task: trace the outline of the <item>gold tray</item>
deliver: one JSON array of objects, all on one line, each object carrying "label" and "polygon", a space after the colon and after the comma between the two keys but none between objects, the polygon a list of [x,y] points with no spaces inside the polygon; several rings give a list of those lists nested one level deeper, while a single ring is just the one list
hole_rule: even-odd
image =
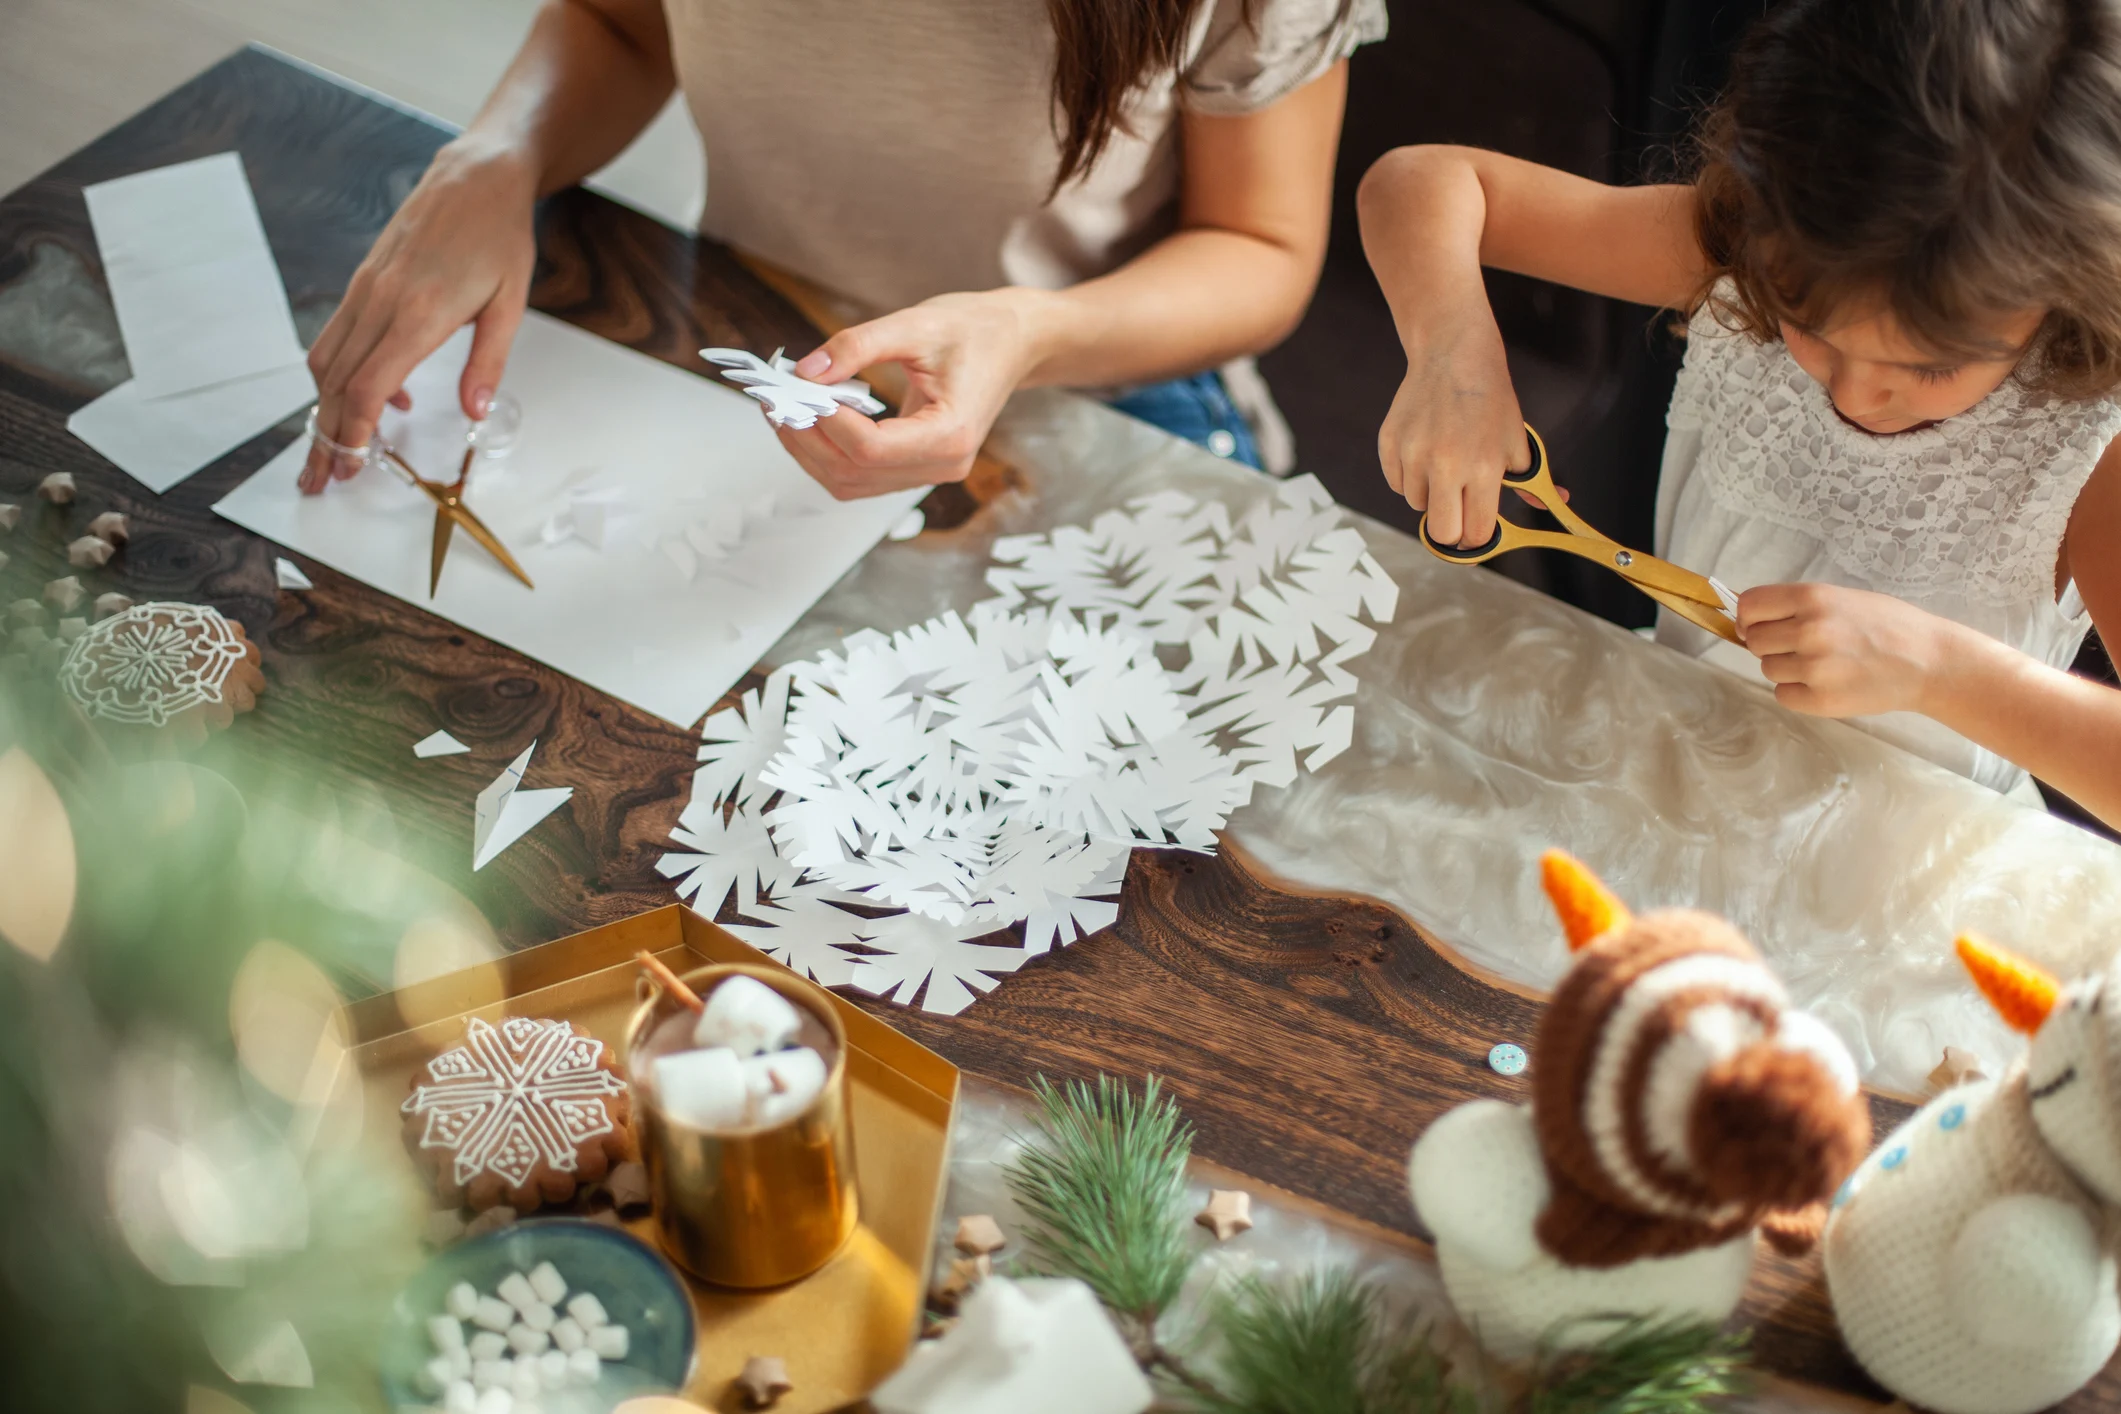
[{"label": "gold tray", "polygon": [[[960,1083],[957,1067],[836,996],[831,999],[847,1031],[849,1096],[862,1220],[847,1245],[816,1274],[765,1293],[712,1288],[685,1276],[696,1318],[698,1354],[686,1396],[716,1410],[743,1407],[731,1383],[752,1354],[784,1357],[795,1388],[775,1405],[776,1414],[816,1414],[858,1403],[901,1363],[916,1336],[945,1185],[949,1134]],[[647,949],[679,974],[709,963],[777,964],[682,905],[672,905],[350,1005],[341,1010],[352,1062],[362,1076],[368,1132],[396,1134],[413,1070],[459,1040],[465,1020],[518,1015],[567,1019],[617,1048],[636,1003],[636,952]],[[627,1223],[632,1233],[660,1251],[652,1216]]]}]

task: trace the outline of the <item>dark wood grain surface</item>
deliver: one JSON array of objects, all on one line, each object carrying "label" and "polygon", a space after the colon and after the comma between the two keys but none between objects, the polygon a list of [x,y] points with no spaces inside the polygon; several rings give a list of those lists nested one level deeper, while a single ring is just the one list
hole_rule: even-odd
[{"label": "dark wood grain surface", "polygon": [[[64,544],[101,509],[132,516],[135,539],[107,569],[82,573],[89,590],[210,602],[240,620],[263,649],[270,690],[228,740],[245,752],[301,770],[328,790],[382,794],[403,851],[474,902],[506,945],[527,946],[670,901],[652,866],[687,797],[697,738],[408,604],[312,564],[313,591],[278,593],[271,544],[214,517],[209,507],[291,440],[292,421],[157,498],[65,432],[66,415],[108,386],[116,340],[80,189],[87,183],[218,151],[240,151],[305,335],[322,325],[366,249],[447,134],[430,123],[260,51],[229,59],[0,202],[0,494],[33,510],[6,546],[0,601],[34,593],[65,568]],[[1196,1126],[1202,1156],[1389,1229],[1420,1235],[1404,1190],[1404,1162],[1413,1139],[1435,1115],[1469,1097],[1523,1095],[1484,1064],[1493,1043],[1531,1037],[1537,998],[1481,975],[1383,905],[1271,886],[1238,859],[1138,851],[1115,928],[1028,965],[961,1017],[939,1017],[861,998],[863,1004],[966,1068],[1004,1082],[1108,1072],[1165,1076]],[[805,348],[815,337],[800,315],[722,249],[577,189],[541,208],[535,307],[682,367],[703,344]],[[1747,1306],[1768,1368],[1843,1391],[1876,1395],[1841,1349],[1818,1287],[1816,1263],[1764,1261]],[[540,745],[527,785],[574,784],[572,803],[476,875],[469,870],[469,800],[533,736]],[[36,481],[55,469],[74,473],[82,495],[64,511],[28,500]],[[469,755],[415,762],[409,744],[440,727],[472,746]],[[943,508],[950,520],[978,512],[961,493]],[[2075,1404],[2116,1404],[2105,1381]],[[1877,1100],[1881,1133],[1905,1107]],[[387,979],[346,977],[351,989],[384,986]]]}]

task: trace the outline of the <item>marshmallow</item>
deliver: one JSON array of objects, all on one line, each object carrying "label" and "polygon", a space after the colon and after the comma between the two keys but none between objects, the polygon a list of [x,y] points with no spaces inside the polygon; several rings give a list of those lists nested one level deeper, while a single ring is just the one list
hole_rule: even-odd
[{"label": "marshmallow", "polygon": [[447,1414],[477,1414],[478,1392],[469,1380],[459,1379],[451,1383],[445,1392],[443,1408]]},{"label": "marshmallow", "polygon": [[543,1385],[539,1359],[518,1359],[514,1364],[510,1389],[514,1395],[525,1398],[534,1397],[541,1392]]},{"label": "marshmallow", "polygon": [[538,1359],[540,1377],[545,1388],[549,1390],[561,1389],[567,1383],[569,1372],[569,1357],[567,1352],[556,1349],[544,1352]]},{"label": "marshmallow", "polygon": [[497,1295],[517,1311],[522,1313],[540,1302],[526,1275],[520,1272],[511,1272],[497,1286]]},{"label": "marshmallow", "polygon": [[582,1292],[575,1296],[567,1305],[568,1313],[584,1332],[609,1323],[609,1318],[599,1299],[591,1292]]},{"label": "marshmallow", "polygon": [[514,1407],[514,1399],[511,1391],[505,1388],[495,1387],[486,1390],[480,1394],[476,1408],[475,1414],[512,1414]]},{"label": "marshmallow", "polygon": [[577,1384],[594,1384],[599,1381],[601,1373],[601,1360],[593,1350],[585,1348],[576,1351],[569,1355],[569,1374]]},{"label": "marshmallow", "polygon": [[459,1319],[455,1315],[444,1314],[428,1318],[427,1325],[431,1340],[437,1352],[446,1356],[466,1348],[465,1336]]},{"label": "marshmallow", "polygon": [[550,1333],[554,1345],[560,1352],[571,1353],[585,1344],[585,1333],[582,1327],[572,1316],[557,1319]]},{"label": "marshmallow", "polygon": [[487,1361],[505,1358],[509,1348],[505,1334],[488,1330],[473,1335],[468,1342],[468,1353],[474,1361]]},{"label": "marshmallow", "polygon": [[524,1323],[518,1323],[509,1330],[508,1340],[510,1347],[520,1355],[536,1356],[543,1353],[550,1346],[550,1337],[546,1331],[535,1329]]},{"label": "marshmallow", "polygon": [[445,1357],[451,1364],[451,1380],[469,1379],[473,1366],[473,1360],[467,1350],[458,1350]]},{"label": "marshmallow", "polygon": [[816,1051],[806,1047],[755,1056],[742,1063],[752,1122],[770,1127],[793,1119],[811,1106],[824,1086],[828,1072],[822,1057]]},{"label": "marshmallow", "polygon": [[654,1085],[666,1113],[680,1122],[705,1130],[733,1129],[744,1124],[748,1101],[742,1064],[736,1053],[725,1046],[660,1055],[654,1062]]},{"label": "marshmallow", "polygon": [[705,1048],[728,1047],[742,1059],[764,1052],[777,1051],[790,1044],[800,1028],[801,1017],[797,1008],[773,988],[748,976],[738,975],[726,979],[708,996],[693,1033],[694,1046]]},{"label": "marshmallow", "polygon": [[504,1387],[512,1381],[512,1362],[503,1359],[475,1361],[470,1379],[474,1386],[481,1391],[497,1387]]},{"label": "marshmallow", "polygon": [[629,1332],[623,1325],[609,1324],[589,1332],[587,1336],[587,1348],[604,1361],[621,1361],[627,1356],[629,1345]]},{"label": "marshmallow", "polygon": [[568,1289],[565,1280],[549,1260],[541,1263],[528,1274],[528,1281],[538,1300],[548,1306],[557,1306],[564,1298]]},{"label": "marshmallow", "polygon": [[460,1281],[449,1290],[445,1299],[445,1308],[451,1316],[461,1321],[472,1320],[476,1315],[479,1304],[479,1295],[471,1283]]},{"label": "marshmallow", "polygon": [[548,1332],[556,1322],[556,1316],[552,1306],[540,1301],[521,1311],[522,1322],[534,1331]]},{"label": "marshmallow", "polygon": [[455,1374],[451,1359],[446,1355],[437,1355],[426,1362],[422,1369],[420,1380],[423,1389],[430,1393],[441,1393],[454,1382]]},{"label": "marshmallow", "polygon": [[473,1319],[474,1323],[487,1330],[505,1333],[516,1321],[516,1313],[509,1303],[497,1297],[479,1297]]}]

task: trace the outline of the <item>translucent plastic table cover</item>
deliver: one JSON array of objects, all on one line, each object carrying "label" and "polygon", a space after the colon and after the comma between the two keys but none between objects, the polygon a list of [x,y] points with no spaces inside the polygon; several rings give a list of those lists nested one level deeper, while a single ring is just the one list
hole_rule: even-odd
[{"label": "translucent plastic table cover", "polygon": [[[2105,960],[2121,909],[2121,849],[1839,724],[1786,712],[1764,691],[1489,573],[1442,564],[1403,533],[1354,517],[1403,594],[1397,619],[1356,667],[1362,683],[1353,748],[1288,789],[1262,791],[1230,822],[1233,837],[1277,875],[1306,886],[1370,895],[1396,906],[1474,962],[1520,982],[1549,986],[1565,965],[1565,947],[1536,881],[1539,852],[1556,845],[1587,859],[1632,906],[1697,905],[1730,916],[1776,964],[1794,995],[1845,1037],[1873,1082],[1916,1092],[1948,1042],[2000,1065],[2020,1047],[1971,990],[1950,950],[1957,930],[1980,930],[2068,975]],[[1037,391],[1013,400],[995,444],[1026,483],[962,531],[877,547],[768,654],[774,664],[812,653],[855,627],[899,628],[980,598],[992,536],[1082,522],[1135,496],[1167,487],[1245,507],[1267,491],[1266,479],[1077,396]]]}]

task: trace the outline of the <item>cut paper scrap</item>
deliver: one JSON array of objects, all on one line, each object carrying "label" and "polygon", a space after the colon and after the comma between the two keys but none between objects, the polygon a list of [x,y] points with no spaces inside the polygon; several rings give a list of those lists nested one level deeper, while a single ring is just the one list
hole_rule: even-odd
[{"label": "cut paper scrap", "polygon": [[[526,315],[512,347],[502,388],[521,406],[521,425],[504,466],[474,465],[468,504],[517,554],[538,588],[530,593],[489,556],[459,550],[432,600],[428,596],[433,504],[394,476],[363,474],[307,498],[294,485],[306,447],[294,444],[217,504],[216,512],[282,548],[419,606],[680,727],[693,726],[921,498],[921,487],[861,501],[837,502],[793,460],[751,402],[732,389],[533,311]],[[406,377],[411,411],[385,410],[382,435],[427,476],[453,478],[465,441],[458,386],[471,343],[468,326]],[[746,526],[741,546],[711,567],[686,543],[698,578],[688,582],[640,533],[681,538],[683,526],[770,497],[772,517]],[[558,511],[604,505],[603,551],[574,537],[546,546],[539,531]],[[609,489],[623,499],[577,502],[575,495]]]},{"label": "cut paper scrap", "polygon": [[160,398],[144,397],[136,380],[123,383],[74,412],[67,421],[67,430],[150,490],[161,493],[313,403],[316,387],[306,364],[299,364]]},{"label": "cut paper scrap", "polygon": [[444,730],[438,730],[415,744],[413,750],[416,757],[421,759],[467,753],[471,749]]},{"label": "cut paper scrap", "polygon": [[474,812],[473,869],[478,871],[571,797],[572,787],[525,790],[518,788],[535,749],[535,740],[476,798]]},{"label": "cut paper scrap", "polygon": [[548,548],[571,539],[579,541],[593,550],[602,551],[605,545],[608,526],[625,494],[618,487],[574,487],[567,492],[565,505],[550,516],[540,530],[539,539]]},{"label": "cut paper scrap", "polygon": [[275,557],[275,573],[276,583],[279,588],[291,590],[309,590],[314,588],[314,584],[300,567],[284,557]]},{"label": "cut paper scrap", "polygon": [[767,417],[776,424],[798,430],[811,428],[819,418],[834,415],[842,404],[871,416],[885,412],[885,405],[872,395],[867,384],[854,378],[835,384],[820,384],[794,375],[795,363],[777,351],[768,361],[746,351],[728,348],[700,349],[701,358],[726,370],[723,376],[764,405]]},{"label": "cut paper scrap", "polygon": [[[1356,680],[1349,667],[1397,610],[1397,588],[1314,479],[1297,478],[1242,515],[1174,493],[1145,498],[1084,526],[999,542],[988,580],[997,597],[891,635],[857,632],[817,658],[789,665],[704,724],[692,800],[659,869],[705,912],[733,905],[738,935],[820,979],[845,979],[877,995],[947,1013],[963,1009],[1029,958],[1111,925],[1133,845],[1213,850],[1217,832],[1258,787],[1286,785],[1351,744]],[[974,941],[1021,922],[1021,945]]]},{"label": "cut paper scrap", "polygon": [[306,355],[239,154],[228,152],[90,185],[83,191],[138,399],[158,398],[303,364]]}]

